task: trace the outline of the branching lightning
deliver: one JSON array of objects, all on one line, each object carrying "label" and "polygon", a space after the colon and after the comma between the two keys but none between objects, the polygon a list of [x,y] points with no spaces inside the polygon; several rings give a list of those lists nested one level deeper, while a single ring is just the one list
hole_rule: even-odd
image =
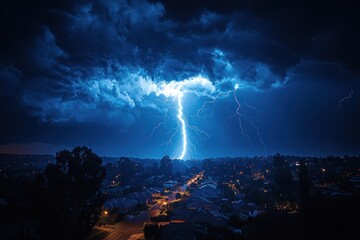
[{"label": "branching lightning", "polygon": [[[159,91],[158,95],[163,94],[166,98],[162,104],[167,105],[170,101],[172,105],[173,106],[165,108],[165,113],[163,117],[163,120],[156,125],[151,133],[150,140],[158,129],[162,127],[166,127],[168,120],[173,118],[169,116],[169,110],[173,108],[177,110],[177,127],[172,129],[168,128],[169,140],[162,144],[171,145],[175,136],[179,133],[181,134],[181,147],[178,148],[179,154],[177,158],[180,159],[184,159],[188,153],[188,147],[191,147],[194,153],[200,155],[193,141],[198,145],[198,139],[205,140],[211,136],[205,131],[196,126],[189,124],[189,119],[202,119],[213,116],[215,109],[215,103],[220,99],[225,99],[226,112],[227,111],[229,115],[231,112],[228,108],[228,100],[229,96],[233,96],[234,101],[236,105],[235,113],[227,118],[232,118],[237,117],[241,135],[252,147],[252,140],[249,134],[245,132],[244,122],[247,122],[250,127],[251,125],[258,138],[258,140],[266,150],[265,144],[260,133],[260,129],[255,122],[250,116],[244,114],[242,107],[245,106],[246,108],[259,114],[261,111],[255,107],[239,100],[237,96],[237,90],[239,89],[239,85],[235,84],[234,89],[226,92],[217,92],[215,96],[216,88],[212,89],[213,85],[209,83],[210,81],[201,77],[196,77],[196,78],[185,80],[178,82],[173,82],[159,87]],[[210,100],[205,101],[200,108],[196,111],[194,115],[188,115],[188,113],[184,112],[184,106],[183,101],[186,93],[195,93],[199,98],[210,98]],[[203,87],[211,92],[209,93],[204,93]],[[173,105],[175,101],[177,101],[176,108]],[[195,89],[194,85],[200,88],[199,89]],[[193,132],[196,136],[189,134]]]},{"label": "branching lightning", "polygon": [[251,146],[252,144],[250,136],[244,133],[244,128],[242,123],[242,119],[244,115],[241,112],[241,104],[238,99],[236,93],[236,92],[238,88],[235,85],[235,90],[233,91],[234,95],[234,97],[235,101],[238,106],[236,110],[235,116],[238,116],[239,126],[241,130],[242,137],[248,139],[248,140]]},{"label": "branching lightning", "polygon": [[177,116],[181,124],[181,130],[182,128],[181,134],[182,132],[182,138],[183,144],[182,151],[178,159],[183,159],[186,153],[187,147],[187,135],[185,121],[183,117],[183,109],[182,102],[183,94],[181,91],[178,95],[178,114]]},{"label": "branching lightning", "polygon": [[349,95],[339,100],[339,107],[341,107],[343,102],[347,99],[350,99],[351,98],[353,94],[353,90],[351,90],[349,94],[347,94]]},{"label": "branching lightning", "polygon": [[[208,117],[214,115],[214,105],[217,100],[222,97],[225,97],[225,104],[226,110],[230,116],[227,117],[227,119],[237,117],[241,135],[242,135],[243,139],[246,139],[252,147],[252,140],[250,136],[246,133],[243,124],[244,120],[250,124],[254,129],[258,138],[259,142],[262,144],[264,149],[266,150],[266,146],[264,142],[260,133],[260,129],[252,118],[244,114],[242,110],[242,105],[246,106],[249,109],[254,111],[259,114],[262,112],[262,111],[255,107],[248,104],[249,103],[239,101],[237,94],[237,90],[239,89],[239,85],[237,83],[234,87],[234,89],[226,92],[221,92],[214,97],[210,100],[205,102],[202,106],[193,117]],[[228,108],[228,98],[231,93],[236,104],[236,109],[234,114],[230,115],[231,113]],[[210,114],[205,114],[208,105],[212,105]]]}]

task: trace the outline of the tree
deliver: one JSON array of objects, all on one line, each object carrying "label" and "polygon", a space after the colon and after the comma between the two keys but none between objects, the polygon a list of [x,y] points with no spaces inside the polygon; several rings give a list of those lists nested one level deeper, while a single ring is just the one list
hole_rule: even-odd
[{"label": "tree", "polygon": [[182,177],[181,173],[178,171],[174,174],[174,179],[178,181],[182,181],[183,180]]},{"label": "tree", "polygon": [[228,223],[229,225],[234,227],[237,228],[241,228],[244,224],[244,223],[240,218],[238,215],[234,214],[233,214],[229,216]]},{"label": "tree", "polygon": [[145,224],[145,225],[143,229],[145,239],[149,239],[153,237],[154,239],[158,239],[158,237],[159,225],[156,223],[153,223],[149,224]]},{"label": "tree", "polygon": [[154,175],[156,175],[158,170],[159,165],[158,162],[154,162],[152,166],[152,170]]},{"label": "tree", "polygon": [[308,176],[308,172],[307,167],[304,162],[300,162],[299,171],[299,191],[300,203],[303,208],[308,202],[309,198],[309,191],[310,185]]},{"label": "tree", "polygon": [[88,236],[100,215],[101,208],[105,200],[105,196],[100,190],[100,185],[105,177],[105,170],[102,164],[102,159],[86,147],[75,147],[72,151],[63,150],[56,154],[56,163],[48,165],[44,173],[46,188],[45,200],[46,206],[46,213],[43,217],[42,227],[40,233],[42,239],[83,239]]},{"label": "tree", "polygon": [[284,156],[283,156],[278,153],[277,154],[273,156],[274,174],[274,181],[277,187],[278,192],[281,199],[282,200],[283,200],[292,196],[292,192],[293,180],[292,176],[288,162],[286,162]]},{"label": "tree", "polygon": [[125,157],[121,157],[119,163],[119,168],[122,175],[121,178],[123,182],[123,183],[127,184],[135,177],[136,171],[136,167],[135,162],[131,161],[130,159]]},{"label": "tree", "polygon": [[168,157],[170,156],[165,156],[161,159],[160,164],[160,165],[159,169],[162,174],[164,174],[165,177],[170,177],[172,174],[172,162],[170,158]]}]

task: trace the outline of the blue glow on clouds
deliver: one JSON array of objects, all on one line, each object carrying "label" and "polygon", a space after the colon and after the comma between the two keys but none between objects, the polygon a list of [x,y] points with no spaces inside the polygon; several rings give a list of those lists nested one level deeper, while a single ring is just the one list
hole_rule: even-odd
[{"label": "blue glow on clouds", "polygon": [[[192,5],[191,12],[183,2],[141,0],[135,1],[96,0],[89,2],[75,1],[59,1],[46,5],[36,2],[29,9],[27,0],[7,6],[1,26],[9,34],[2,39],[0,62],[0,105],[5,115],[0,121],[0,144],[28,144],[32,142],[61,146],[87,145],[102,155],[126,155],[144,157],[160,157],[167,155],[186,158],[215,156],[260,155],[278,152],[294,154],[329,154],[358,153],[359,139],[359,81],[357,55],[359,39],[353,33],[356,29],[347,16],[354,13],[353,20],[360,16],[351,7],[345,17],[340,11],[320,11],[326,17],[319,17],[319,11],[306,11],[307,19],[300,19],[303,9],[289,7],[289,14],[264,14],[261,9],[277,12],[276,6],[270,3],[251,3],[245,8],[236,1],[216,7],[211,0]],[[182,105],[184,125],[179,124],[179,98]],[[352,97],[343,102],[340,109],[337,102],[353,90]],[[184,154],[184,139],[181,135],[183,125],[187,134],[187,146]],[[334,27],[325,19],[335,19],[334,14],[340,14]]]}]

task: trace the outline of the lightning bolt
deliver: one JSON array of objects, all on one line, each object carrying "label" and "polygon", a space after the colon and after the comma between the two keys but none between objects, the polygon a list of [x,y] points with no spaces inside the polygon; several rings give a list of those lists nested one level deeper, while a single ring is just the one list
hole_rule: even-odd
[{"label": "lightning bolt", "polygon": [[340,108],[342,104],[346,99],[350,99],[351,98],[353,94],[353,90],[351,90],[349,94],[347,94],[349,95],[339,100],[339,106]]},{"label": "lightning bolt", "polygon": [[163,121],[160,122],[154,127],[150,136],[149,143],[150,145],[153,136],[156,130],[163,126],[167,126],[165,124],[167,123],[168,117],[169,108],[168,107],[165,111],[165,113],[163,117]]},{"label": "lightning bolt", "polygon": [[[161,121],[153,128],[150,138],[149,143],[150,143],[152,138],[156,131],[161,128],[165,128],[170,130],[164,134],[169,136],[169,140],[160,144],[168,146],[172,144],[175,137],[179,132],[181,135],[182,144],[176,151],[180,149],[180,153],[177,158],[183,160],[186,156],[188,152],[188,148],[191,147],[193,153],[200,156],[201,155],[197,150],[196,145],[191,141],[195,141],[198,145],[197,138],[204,139],[211,137],[208,133],[196,126],[189,124],[189,122],[186,114],[184,114],[184,110],[183,101],[185,92],[180,89],[175,98],[176,102],[176,107],[169,107],[165,108],[165,112]],[[177,127],[174,129],[170,129],[167,125],[168,121],[172,118],[169,117],[169,109],[177,109]],[[196,137],[190,134],[190,129],[192,133],[196,134]],[[170,102],[168,101],[164,101],[163,104]]]},{"label": "lightning bolt", "polygon": [[[231,116],[226,118],[233,118],[237,117],[241,135],[249,142],[250,146],[252,146],[252,140],[249,134],[246,133],[244,123],[251,125],[258,137],[258,141],[262,144],[265,150],[267,149],[260,133],[260,129],[252,118],[244,113],[243,107],[259,114],[262,112],[257,108],[239,100],[237,96],[237,91],[239,88],[239,84],[235,84],[234,89],[226,92],[218,92],[215,96],[205,95],[210,100],[203,101],[203,105],[195,112],[195,115],[191,115],[184,111],[183,101],[186,93],[191,93],[191,85],[189,90],[185,84],[186,80],[185,80],[176,84],[171,84],[165,85],[161,93],[167,98],[162,102],[166,107],[164,108],[165,112],[162,120],[154,127],[150,137],[150,141],[156,131],[161,128],[165,128],[169,131],[165,134],[169,136],[169,140],[161,145],[171,145],[175,137],[178,133],[181,134],[181,145],[177,148],[176,152],[180,152],[177,158],[182,160],[189,154],[190,146],[192,152],[200,156],[193,141],[198,145],[199,144],[198,139],[204,140],[211,137],[209,134],[196,126],[189,124],[189,118],[194,119],[204,119],[213,116],[216,102],[220,99],[225,99],[226,110],[230,116],[231,112],[228,106],[228,100],[229,96],[233,96],[234,101],[236,105],[235,113]],[[171,128],[167,127],[168,120],[175,119],[175,116],[177,117],[177,128]],[[176,109],[177,114],[169,117],[169,109]],[[203,78],[197,78],[200,82],[196,83],[200,85],[204,83]],[[204,95],[196,95],[199,97]],[[171,102],[171,106],[167,105]]]},{"label": "lightning bolt", "polygon": [[238,99],[236,93],[237,88],[235,86],[235,90],[233,91],[234,95],[234,97],[235,101],[238,106],[235,113],[235,116],[238,116],[239,128],[240,126],[241,133],[243,137],[243,138],[247,138],[251,146],[252,144],[252,142],[250,136],[244,133],[244,128],[242,123],[242,119],[245,115],[241,113],[241,104]]},{"label": "lightning bolt", "polygon": [[[246,139],[249,143],[252,147],[252,141],[251,137],[245,133],[244,121],[248,123],[252,126],[258,137],[258,141],[260,142],[266,152],[266,147],[265,143],[262,138],[259,127],[252,118],[247,115],[243,113],[243,106],[249,109],[254,111],[259,115],[262,111],[255,107],[248,104],[248,103],[240,101],[237,96],[237,90],[241,87],[237,84],[235,84],[234,89],[226,92],[221,92],[214,97],[211,97],[211,100],[205,101],[201,107],[198,110],[195,115],[190,117],[197,118],[202,118],[211,117],[214,113],[214,106],[216,101],[221,98],[225,98],[225,104],[226,110],[229,115],[226,119],[227,123],[228,119],[237,117],[240,130],[240,134],[242,135],[243,139]],[[228,99],[232,94],[234,101],[236,105],[235,113],[232,115],[228,107]]]},{"label": "lightning bolt", "polygon": [[181,130],[183,145],[181,153],[178,159],[183,159],[186,153],[187,147],[187,137],[186,126],[183,114],[183,108],[182,104],[183,92],[180,92],[178,95],[178,114],[177,116],[181,124]]},{"label": "lightning bolt", "polygon": [[[225,93],[221,92],[216,95],[216,96],[211,98],[211,100],[207,101],[205,101],[201,108],[199,108],[196,114],[191,116],[191,117],[195,118],[199,117],[197,118],[211,117],[214,113],[214,109],[215,103],[218,99],[218,98],[222,96],[226,96],[230,93],[229,92]],[[208,105],[212,105],[212,106],[210,114],[205,114],[207,104]]]}]

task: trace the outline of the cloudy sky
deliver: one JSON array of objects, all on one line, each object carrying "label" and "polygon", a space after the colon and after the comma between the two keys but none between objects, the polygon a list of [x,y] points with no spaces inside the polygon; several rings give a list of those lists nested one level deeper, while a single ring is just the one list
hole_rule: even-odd
[{"label": "cloudy sky", "polygon": [[316,1],[291,1],[287,4],[278,4],[272,1],[158,0],[117,1],[105,0],[83,1],[38,1],[13,0],[0,2],[0,25],[1,29],[0,50],[0,152],[27,153],[51,153],[78,145],[87,145],[100,155],[145,157],[180,156],[184,146],[183,130],[179,116],[179,98],[180,94],[187,141],[185,158],[199,158],[221,156],[267,155],[276,153],[303,155],[360,155],[360,60],[359,3],[355,1],[342,1],[335,4]]}]

